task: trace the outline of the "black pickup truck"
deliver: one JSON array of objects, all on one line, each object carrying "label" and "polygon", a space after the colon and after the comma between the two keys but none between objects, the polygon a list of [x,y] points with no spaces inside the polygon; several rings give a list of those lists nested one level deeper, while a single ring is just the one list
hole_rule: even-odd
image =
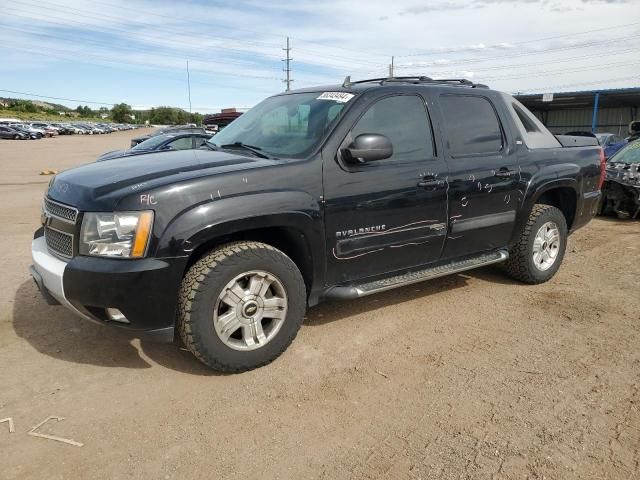
[{"label": "black pickup truck", "polygon": [[88,320],[173,339],[175,331],[194,356],[213,369],[236,372],[265,365],[284,351],[298,333],[306,308],[326,299],[350,299],[502,261],[508,275],[531,285],[549,280],[561,265],[569,233],[586,224],[596,212],[604,175],[604,155],[593,138],[555,137],[514,97],[465,80],[433,80],[422,76],[366,80],[288,92],[265,99],[197,150],[141,155],[134,162],[124,159],[89,164],[60,173],[50,183],[43,203],[42,226],[33,236],[31,273],[47,301],[62,304]]}]

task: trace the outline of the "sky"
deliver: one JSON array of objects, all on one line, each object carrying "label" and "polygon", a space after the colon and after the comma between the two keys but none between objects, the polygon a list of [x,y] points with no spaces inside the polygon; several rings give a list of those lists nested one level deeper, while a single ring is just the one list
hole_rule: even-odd
[{"label": "sky", "polygon": [[283,89],[286,36],[290,37],[292,88],[341,83],[348,74],[353,80],[387,76],[392,57],[395,75],[424,75],[436,78],[467,78],[503,91],[537,93],[640,86],[640,0],[411,0],[325,1],[197,0],[0,0],[0,96],[57,102],[73,108],[81,104],[97,108],[123,102],[139,109],[165,105],[190,109],[186,67],[189,63],[192,110],[207,114],[228,107],[248,108]]}]

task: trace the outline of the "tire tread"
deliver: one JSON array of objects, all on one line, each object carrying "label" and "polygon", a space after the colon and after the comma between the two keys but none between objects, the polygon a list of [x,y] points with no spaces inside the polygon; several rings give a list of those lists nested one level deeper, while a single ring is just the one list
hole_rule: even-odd
[{"label": "tire tread", "polygon": [[[177,330],[184,345],[197,359],[209,367],[215,370],[228,373],[237,373],[261,367],[269,363],[279,356],[297,336],[298,328],[293,329],[288,339],[282,343],[282,347],[272,357],[258,363],[251,363],[230,365],[209,352],[205,355],[206,348],[198,338],[193,327],[194,316],[197,312],[196,296],[212,278],[215,270],[219,269],[222,265],[232,266],[238,263],[233,260],[239,257],[258,257],[262,254],[272,254],[274,258],[281,262],[283,256],[288,259],[284,253],[272,246],[264,243],[253,241],[238,241],[223,245],[209,252],[192,265],[184,277],[179,294],[177,322]],[[299,271],[293,262],[288,262],[288,266],[294,275],[299,276],[304,290],[304,283]],[[298,320],[302,324],[302,317]],[[290,321],[296,321],[293,317]]]}]

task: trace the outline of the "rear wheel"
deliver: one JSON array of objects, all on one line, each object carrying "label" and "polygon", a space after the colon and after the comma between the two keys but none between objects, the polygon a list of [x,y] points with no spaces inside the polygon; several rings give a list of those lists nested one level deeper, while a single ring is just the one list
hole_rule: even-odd
[{"label": "rear wheel", "polygon": [[510,257],[505,265],[506,269],[510,276],[525,283],[536,284],[545,282],[552,278],[559,269],[565,253],[567,241],[567,230],[566,220],[562,212],[554,206],[538,204],[533,208],[528,220],[523,229],[519,242],[510,250]]},{"label": "rear wheel", "polygon": [[212,251],[194,264],[188,271],[181,286],[177,324],[178,331],[185,346],[204,364],[219,371],[238,372],[249,370],[267,364],[279,356],[295,338],[303,319],[306,306],[306,293],[304,281],[296,265],[282,252],[269,245],[256,242],[238,242],[225,245]]}]

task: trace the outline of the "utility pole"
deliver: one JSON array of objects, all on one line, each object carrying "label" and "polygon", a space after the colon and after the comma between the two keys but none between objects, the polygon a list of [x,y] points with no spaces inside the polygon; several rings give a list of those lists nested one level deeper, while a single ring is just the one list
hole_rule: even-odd
[{"label": "utility pole", "polygon": [[285,64],[285,68],[282,70],[286,73],[286,78],[282,80],[286,85],[286,91],[290,90],[291,83],[294,80],[290,78],[291,69],[290,66],[290,62],[293,60],[290,56],[290,50],[291,52],[289,36],[286,39],[286,48],[281,49],[286,52],[286,58],[282,60]]},{"label": "utility pole", "polygon": [[391,57],[391,62],[389,65],[389,77],[392,78],[394,77],[394,56]]},{"label": "utility pole", "polygon": [[191,98],[190,87],[190,80],[189,65],[189,61],[187,60],[186,64],[187,68],[187,72],[188,88],[188,95],[189,105],[189,109],[190,115],[192,112]]}]

